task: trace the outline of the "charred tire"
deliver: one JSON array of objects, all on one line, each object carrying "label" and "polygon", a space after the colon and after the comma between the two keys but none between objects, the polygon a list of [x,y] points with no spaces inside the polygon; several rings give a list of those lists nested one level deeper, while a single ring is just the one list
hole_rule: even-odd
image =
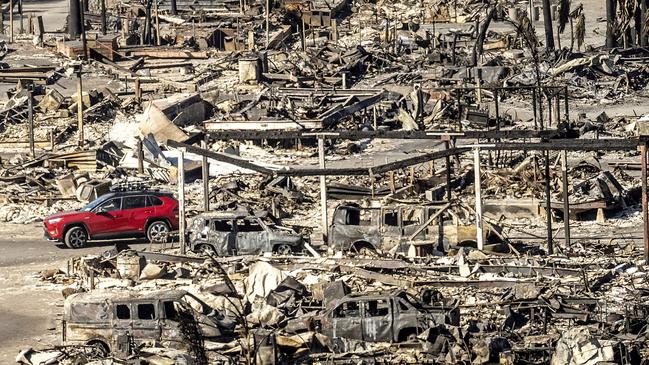
[{"label": "charred tire", "polygon": [[354,253],[364,256],[377,256],[377,253],[375,249],[370,243],[364,242],[355,242],[351,247],[351,251]]},{"label": "charred tire", "polygon": [[170,231],[169,225],[163,221],[154,221],[148,225],[146,233],[147,234],[147,238],[150,242],[154,242],[159,243],[166,239],[167,235]]},{"label": "charred tire", "polygon": [[216,256],[216,250],[214,246],[210,244],[203,244],[199,247],[198,251],[204,255],[209,257]]},{"label": "charred tire", "polygon": [[398,337],[400,342],[405,341],[410,342],[414,342],[417,340],[418,334],[416,329],[412,328],[407,328],[409,329],[405,329],[400,332]]},{"label": "charred tire", "polygon": [[473,240],[465,240],[463,241],[458,243],[458,246],[461,247],[466,247],[477,248],[477,242]]},{"label": "charred tire", "polygon": [[94,340],[87,342],[86,345],[91,347],[92,355],[95,355],[92,357],[100,357],[102,358],[107,356],[110,352],[109,348],[107,344],[100,340]]},{"label": "charred tire", "polygon": [[279,255],[282,256],[288,256],[292,254],[293,252],[293,250],[291,246],[287,244],[279,244],[281,245],[276,245],[274,248],[274,252]]},{"label": "charred tire", "polygon": [[75,226],[68,228],[64,236],[64,242],[67,247],[73,249],[81,248],[85,247],[88,240],[88,234],[84,227],[80,226]]}]

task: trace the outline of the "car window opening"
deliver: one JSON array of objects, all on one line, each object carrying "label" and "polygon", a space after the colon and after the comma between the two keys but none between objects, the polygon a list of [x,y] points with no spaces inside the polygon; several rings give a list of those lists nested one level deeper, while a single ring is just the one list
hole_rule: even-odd
[{"label": "car window opening", "polygon": [[124,209],[135,209],[147,207],[148,203],[146,197],[147,196],[130,196],[124,198]]},{"label": "car window opening", "polygon": [[99,211],[104,212],[109,212],[116,211],[121,209],[121,198],[115,198],[117,199],[112,199],[100,206]]},{"label": "car window opening", "polygon": [[162,200],[154,196],[149,196],[150,204],[152,206],[159,206],[163,205],[163,204]]},{"label": "car window opening", "polygon": [[385,300],[371,300],[366,303],[366,316],[371,317],[387,316],[389,313],[389,303]]},{"label": "car window opening", "polygon": [[151,320],[155,319],[155,307],[153,304],[147,303],[145,304],[138,304],[137,307],[137,311],[138,319],[147,320]]},{"label": "car window opening", "polygon": [[177,303],[175,303],[171,301],[167,301],[163,303],[165,315],[165,318],[168,319],[172,320],[177,321],[179,317],[178,312],[176,308]]},{"label": "car window opening", "polygon": [[216,231],[225,232],[231,232],[232,230],[232,226],[230,222],[226,220],[218,220],[214,221],[214,228]]},{"label": "car window opening", "polygon": [[116,307],[116,315],[118,319],[125,320],[131,319],[130,310],[129,306],[124,304],[118,304]]},{"label": "car window opening", "polygon": [[334,313],[334,317],[341,318],[356,317],[360,317],[360,312],[359,307],[357,302],[345,302],[337,307]]},{"label": "car window opening", "polygon": [[256,221],[244,220],[238,220],[237,223],[237,228],[238,232],[259,232],[263,231],[263,227],[257,222]]}]

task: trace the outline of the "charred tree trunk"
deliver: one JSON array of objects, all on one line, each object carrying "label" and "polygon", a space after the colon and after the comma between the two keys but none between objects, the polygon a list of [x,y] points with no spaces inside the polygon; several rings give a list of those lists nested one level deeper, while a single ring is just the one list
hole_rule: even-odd
[{"label": "charred tree trunk", "polygon": [[80,4],[80,0],[70,0],[69,3],[68,28],[68,34],[71,39],[75,39],[80,35],[81,31]]},{"label": "charred tree trunk", "polygon": [[554,45],[553,29],[552,22],[552,18],[550,0],[543,0],[543,13],[544,23],[546,42],[546,50],[554,50],[555,46]]},{"label": "charred tree trunk", "polygon": [[616,18],[616,0],[606,0],[606,13],[607,19],[606,42],[606,48],[616,48],[616,38],[614,33]]},{"label": "charred tree trunk", "polygon": [[494,18],[495,12],[495,7],[493,6],[488,9],[485,21],[481,25],[477,38],[472,51],[472,64],[477,67],[478,63],[478,56],[483,54],[483,46],[488,28],[492,19]]},{"label": "charred tree trunk", "polygon": [[639,31],[637,32],[639,40],[638,44],[642,47],[647,47],[647,36],[646,32],[647,28],[646,20],[647,14],[647,0],[641,0],[640,8],[639,13],[639,19],[637,20],[639,23]]}]

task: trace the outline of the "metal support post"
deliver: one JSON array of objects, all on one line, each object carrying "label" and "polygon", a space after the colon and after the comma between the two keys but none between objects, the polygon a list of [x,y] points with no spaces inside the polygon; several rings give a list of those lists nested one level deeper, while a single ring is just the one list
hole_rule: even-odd
[{"label": "metal support post", "polygon": [[570,247],[570,233],[569,196],[568,187],[567,164],[567,151],[563,150],[562,153],[562,162],[561,166],[562,172],[562,183],[563,205],[564,234],[565,247],[567,248]]},{"label": "metal support post", "polygon": [[137,149],[138,169],[138,173],[143,175],[144,171],[144,158],[143,143],[142,139],[138,138],[137,143]]},{"label": "metal support post", "polygon": [[[209,212],[210,208],[209,197],[210,192],[209,177],[209,164],[207,156],[203,155],[202,158],[202,169],[203,191],[203,196],[204,202],[203,207],[205,212]],[[202,148],[208,150],[208,138],[207,134],[204,139],[201,143]]]},{"label": "metal support post", "polygon": [[643,228],[643,238],[644,258],[646,263],[649,264],[649,220],[648,213],[647,190],[647,143],[643,142],[640,147],[641,157],[642,185],[642,206]]},{"label": "metal support post", "polygon": [[[320,187],[321,209],[321,225],[323,238],[323,242],[327,243],[328,228],[327,205],[326,178],[326,176],[322,175],[320,177]],[[324,136],[318,136],[318,145],[319,167],[322,169],[326,168],[325,157],[325,145],[324,147],[325,140]]]},{"label": "metal support post", "polygon": [[30,156],[35,157],[34,129],[33,101],[33,86],[31,83],[27,85],[28,97],[28,111],[29,133],[29,140]]},{"label": "metal support post", "polygon": [[548,254],[553,254],[554,252],[553,248],[552,231],[552,213],[551,208],[550,175],[550,154],[547,150],[545,157],[545,189],[546,211],[547,235]]},{"label": "metal support post", "polygon": [[185,181],[184,176],[184,155],[185,151],[182,147],[178,152],[178,197],[179,207],[178,205],[179,213],[179,234],[180,252],[182,256],[186,253],[185,230],[185,192],[184,185]]},{"label": "metal support post", "polygon": [[79,143],[79,147],[83,148],[84,144],[84,132],[83,99],[82,72],[82,66],[80,63],[77,73],[77,113],[78,123]]},{"label": "metal support post", "polygon": [[484,248],[483,226],[482,217],[481,184],[480,167],[480,149],[475,147],[474,152],[474,158],[475,194],[475,203],[476,225],[476,238],[477,246],[478,250],[483,250]]}]

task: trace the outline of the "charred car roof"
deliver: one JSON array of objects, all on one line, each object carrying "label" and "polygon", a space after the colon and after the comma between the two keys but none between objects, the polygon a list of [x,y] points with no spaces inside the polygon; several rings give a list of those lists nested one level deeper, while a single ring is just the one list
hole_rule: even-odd
[{"label": "charred car roof", "polygon": [[102,302],[107,300],[119,302],[124,301],[157,300],[163,299],[174,300],[179,299],[188,293],[183,290],[174,290],[162,290],[144,291],[122,290],[118,291],[110,290],[96,290],[89,292],[76,293],[69,296],[66,300],[67,301],[78,303],[91,303]]},{"label": "charred car roof", "polygon": [[236,210],[238,211],[217,211],[202,213],[196,216],[195,218],[206,219],[233,219],[256,218],[264,218],[268,216],[268,213],[264,211],[251,212]]}]

